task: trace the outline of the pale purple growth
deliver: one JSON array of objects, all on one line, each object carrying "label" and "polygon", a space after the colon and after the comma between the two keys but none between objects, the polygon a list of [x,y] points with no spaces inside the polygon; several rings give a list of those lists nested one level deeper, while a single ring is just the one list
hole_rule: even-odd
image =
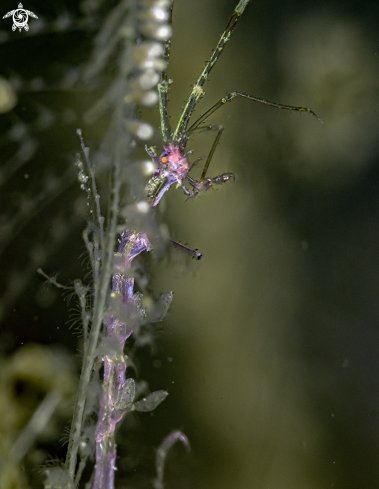
[{"label": "pale purple growth", "polygon": [[129,267],[133,259],[139,254],[143,251],[150,251],[151,247],[150,243],[147,237],[144,233],[136,233],[130,230],[127,230],[122,233],[120,242],[118,252],[122,254],[126,253],[125,258],[126,258],[125,263],[127,267]]},{"label": "pale purple growth", "polygon": [[[126,271],[130,268],[132,260],[142,252],[144,251],[148,251],[152,248],[147,237],[144,233],[136,233],[130,230],[127,230],[122,233],[119,245],[118,252],[123,258],[122,263],[122,267],[118,264],[117,268],[124,268],[125,269],[120,271]],[[133,296],[134,282],[134,277],[127,277],[123,274],[116,273],[112,277],[112,292],[121,296],[124,303],[129,303]]]},{"label": "pale purple growth", "polygon": [[157,450],[156,459],[156,466],[157,476],[154,482],[154,489],[164,489],[163,481],[165,461],[167,456],[168,452],[171,448],[177,441],[181,441],[187,450],[188,451],[190,450],[190,446],[189,441],[186,435],[179,430],[175,430],[167,436]]},{"label": "pale purple growth", "polygon": [[[127,358],[123,353],[125,341],[129,337],[133,330],[115,316],[105,318],[104,322],[106,326],[106,342],[115,346],[104,355],[104,378],[96,431],[96,465],[93,489],[113,489],[116,453],[115,434],[116,425],[122,418],[127,411],[131,409],[135,394],[135,387],[134,380],[124,378],[127,366]],[[150,242],[144,233],[136,233],[128,229],[122,234],[118,252],[123,258],[124,271],[130,270],[131,262],[139,253],[150,250]],[[133,295],[134,279],[118,272],[112,276],[112,296],[119,296],[125,304],[133,303]]]}]

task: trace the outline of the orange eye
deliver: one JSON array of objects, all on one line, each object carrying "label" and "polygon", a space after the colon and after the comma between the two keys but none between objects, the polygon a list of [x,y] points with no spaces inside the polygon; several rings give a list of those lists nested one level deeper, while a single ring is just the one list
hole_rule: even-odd
[{"label": "orange eye", "polygon": [[168,159],[167,157],[164,157],[161,159],[162,163],[167,163]]}]

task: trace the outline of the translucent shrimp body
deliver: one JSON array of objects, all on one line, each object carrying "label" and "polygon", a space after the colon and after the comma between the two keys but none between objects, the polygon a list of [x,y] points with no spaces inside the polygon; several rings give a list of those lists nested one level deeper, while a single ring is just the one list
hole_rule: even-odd
[{"label": "translucent shrimp body", "polygon": [[158,157],[155,158],[158,165],[156,170],[147,187],[147,195],[151,203],[152,207],[154,207],[158,204],[165,192],[169,189],[171,185],[176,184],[182,187],[182,180],[186,178],[189,172],[190,166],[188,160],[181,150],[178,145],[172,144],[164,145],[165,151]]},{"label": "translucent shrimp body", "polygon": [[[167,78],[167,72],[163,73],[158,87],[158,99],[164,151],[159,158],[154,148],[146,148],[147,153],[151,156],[157,166],[155,173],[147,185],[146,192],[152,207],[157,206],[165,192],[174,184],[181,188],[184,193],[188,198],[192,198],[216,185],[220,185],[234,178],[234,174],[229,172],[213,177],[207,177],[208,169],[224,128],[220,125],[209,125],[206,120],[215,112],[226,104],[236,98],[243,98],[279,109],[300,112],[308,112],[322,122],[320,118],[310,109],[306,107],[286,105],[273,102],[241,92],[231,92],[223,97],[199,117],[196,121],[188,125],[198,102],[204,95],[204,85],[217,61],[222,53],[246,7],[250,0],[239,0],[217,44],[198,79],[194,85],[174,131],[171,129],[168,111],[168,95],[170,82]],[[197,159],[191,166],[188,162],[186,148],[189,138],[196,133],[209,131],[216,132],[216,136],[205,163],[200,180],[196,180],[189,175],[190,170],[201,158]],[[169,57],[170,42],[168,41],[165,47],[165,55],[167,61]]]}]

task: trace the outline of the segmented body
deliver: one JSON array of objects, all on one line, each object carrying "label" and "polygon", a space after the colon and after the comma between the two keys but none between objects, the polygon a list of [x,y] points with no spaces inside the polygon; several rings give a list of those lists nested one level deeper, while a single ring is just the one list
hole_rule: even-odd
[{"label": "segmented body", "polygon": [[[276,103],[257,97],[251,96],[241,92],[233,92],[223,97],[200,117],[188,128],[188,124],[198,102],[204,95],[203,87],[208,78],[211,71],[219,58],[235,27],[250,0],[239,0],[225,29],[215,49],[197,81],[193,86],[191,93],[180,117],[175,131],[171,130],[167,107],[168,100],[169,82],[164,72],[158,87],[158,96],[162,135],[164,146],[164,152],[158,157],[154,148],[145,148],[156,164],[157,168],[147,185],[146,192],[152,207],[156,206],[170,186],[174,184],[181,188],[187,197],[191,198],[215,185],[222,184],[235,177],[232,173],[226,173],[210,178],[206,176],[209,165],[220,139],[223,130],[222,126],[206,125],[206,120],[217,110],[235,98],[240,97],[283,110],[302,112],[308,112],[317,118],[322,123],[321,119],[309,108]],[[199,181],[188,175],[191,168],[185,150],[188,138],[196,132],[209,131],[218,131],[207,159]],[[167,41],[165,51],[166,60],[169,56],[170,42]],[[184,185],[185,181],[192,189],[190,190]]]},{"label": "segmented body", "polygon": [[171,185],[176,184],[182,186],[182,182],[188,175],[190,167],[188,160],[179,146],[173,144],[164,145],[164,151],[159,158],[150,151],[149,154],[157,162],[157,168],[154,173],[147,186],[147,196],[151,202],[152,206],[154,207],[158,204],[164,193],[168,190]]}]

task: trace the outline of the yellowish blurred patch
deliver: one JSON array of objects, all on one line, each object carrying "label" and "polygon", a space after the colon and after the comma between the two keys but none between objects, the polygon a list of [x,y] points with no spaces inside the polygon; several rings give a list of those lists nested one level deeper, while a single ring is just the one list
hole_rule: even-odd
[{"label": "yellowish blurred patch", "polygon": [[[70,404],[75,391],[75,379],[71,357],[62,351],[50,347],[34,344],[30,344],[20,348],[10,358],[0,359],[0,489],[22,489],[28,486],[20,466],[26,446],[32,446],[37,438],[45,440],[57,438],[57,419],[70,416]],[[39,409],[40,415],[35,416]],[[51,404],[52,396],[55,401]],[[23,443],[18,443],[21,438]]]},{"label": "yellowish blurred patch", "polygon": [[4,78],[0,77],[0,113],[5,113],[11,111],[16,105],[18,101],[16,93],[14,89],[10,83]]}]

